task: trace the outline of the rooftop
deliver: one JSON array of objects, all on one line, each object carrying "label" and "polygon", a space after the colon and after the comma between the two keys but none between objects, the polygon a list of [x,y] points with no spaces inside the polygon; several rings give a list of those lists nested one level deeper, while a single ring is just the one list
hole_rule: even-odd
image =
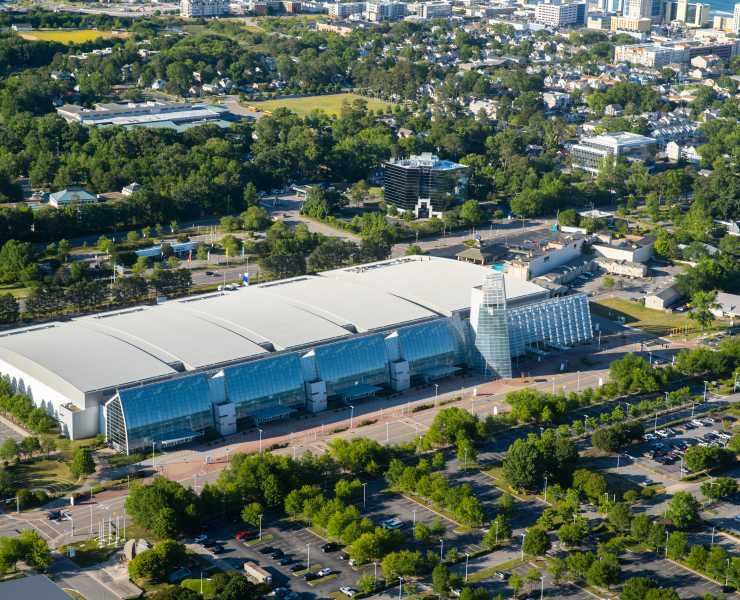
[{"label": "rooftop", "polygon": [[0,583],[0,597],[4,600],[34,600],[38,599],[49,600],[71,600],[68,595],[45,575],[33,575]]},{"label": "rooftop", "polygon": [[432,168],[436,170],[454,170],[468,168],[464,165],[443,159],[439,159],[436,155],[429,153],[423,153],[419,155],[413,155],[405,159],[398,159],[389,161],[389,164],[409,168]]},{"label": "rooftop", "polygon": [[[480,285],[489,268],[449,259],[417,256],[386,261],[216,293],[87,316],[32,328],[10,330],[0,336],[0,359],[80,403],[86,394],[173,375],[178,372],[215,368],[266,356],[273,352],[311,347],[320,343],[369,331],[387,331],[399,326],[470,309],[470,288]],[[540,299],[545,290],[536,284],[506,277],[507,298],[513,302]]]}]

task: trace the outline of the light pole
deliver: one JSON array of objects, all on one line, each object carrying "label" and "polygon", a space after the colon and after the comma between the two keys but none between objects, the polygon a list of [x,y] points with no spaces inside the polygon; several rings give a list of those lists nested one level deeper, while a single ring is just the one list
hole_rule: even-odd
[{"label": "light pole", "polygon": [[351,408],[350,421],[350,430],[354,429],[353,428],[354,407],[353,405],[349,405],[350,410]]},{"label": "light pole", "polygon": [[703,402],[706,403],[707,401],[707,391],[708,381],[704,381],[704,385]]},{"label": "light pole", "polygon": [[262,451],[262,440],[263,430],[260,428],[258,428],[259,436],[259,452],[261,455]]},{"label": "light pole", "polygon": [[399,577],[399,600],[402,600],[402,577]]},{"label": "light pole", "polygon": [[617,468],[621,467],[620,466],[620,458],[621,456],[618,452],[617,455]]},{"label": "light pole", "polygon": [[440,561],[444,560],[443,559],[444,538],[443,540],[443,538],[440,538]]},{"label": "light pole", "polygon": [[524,550],[523,546],[526,535],[526,530],[525,532],[521,534],[522,538],[521,551],[521,559],[524,560]]},{"label": "light pole", "polygon": [[262,538],[262,524],[263,514],[259,514],[258,519],[259,517],[259,540],[263,539]]},{"label": "light pole", "polygon": [[544,478],[544,501],[547,502],[547,492],[548,480],[546,475]]},{"label": "light pole", "polygon": [[540,600],[543,600],[544,596],[544,575],[540,577],[541,581],[541,587]]},{"label": "light pole", "polygon": [[156,470],[155,459],[155,443],[156,442],[152,441],[152,464],[153,470]]},{"label": "light pole", "polygon": [[580,392],[580,371],[577,371],[577,392]]},{"label": "light pole", "polygon": [[310,569],[310,543],[308,543],[306,544],[307,552],[307,570]]},{"label": "light pole", "polygon": [[438,394],[439,384],[435,383],[434,385],[435,389],[435,399],[434,403],[435,407],[437,406],[438,398]]},{"label": "light pole", "polygon": [[386,422],[386,443],[389,443],[389,428],[390,422]]},{"label": "light pole", "polygon": [[667,558],[667,548],[669,533],[667,530],[666,533],[665,548],[664,557]]},{"label": "light pole", "polygon": [[362,485],[363,489],[363,511],[367,510],[366,509],[366,491],[367,483],[363,483]]},{"label": "light pole", "polygon": [[416,520],[416,509],[413,509],[412,513],[413,515],[413,525],[415,528]]},{"label": "light pole", "polygon": [[712,548],[714,544],[715,528],[715,527],[712,527],[711,540],[711,546]]},{"label": "light pole", "polygon": [[468,569],[469,557],[469,553],[466,553],[465,568],[465,582],[469,581],[468,580]]},{"label": "light pole", "polygon": [[374,583],[378,582],[377,581],[377,562],[375,562],[373,563],[374,567]]},{"label": "light pole", "polygon": [[499,522],[497,519],[496,521],[496,527],[495,542],[496,546],[498,543],[499,526]]}]

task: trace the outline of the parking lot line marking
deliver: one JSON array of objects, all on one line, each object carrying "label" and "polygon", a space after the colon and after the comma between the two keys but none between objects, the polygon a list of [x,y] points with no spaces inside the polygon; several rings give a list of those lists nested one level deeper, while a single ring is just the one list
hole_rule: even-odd
[{"label": "parking lot line marking", "polygon": [[403,497],[415,504],[422,507],[431,512],[453,524],[459,527],[463,527],[463,525],[453,519],[414,499],[404,494],[402,494]]}]

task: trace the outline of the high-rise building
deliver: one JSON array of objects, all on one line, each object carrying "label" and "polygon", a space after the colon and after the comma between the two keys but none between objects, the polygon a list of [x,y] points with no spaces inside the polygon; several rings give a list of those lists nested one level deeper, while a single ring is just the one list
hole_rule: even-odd
[{"label": "high-rise building", "polygon": [[733,30],[735,34],[740,34],[740,3],[736,3],[734,7],[734,14],[733,12],[734,20],[734,26]]},{"label": "high-rise building", "polygon": [[385,201],[402,211],[412,211],[418,218],[438,216],[464,198],[467,187],[467,167],[447,160],[442,160],[430,153],[424,153],[404,159],[387,161],[384,165],[384,185]]},{"label": "high-rise building", "polygon": [[471,324],[476,332],[475,339],[475,347],[479,353],[480,367],[484,372],[489,373],[495,377],[510,378],[512,373],[508,323],[504,274],[500,272],[491,272],[485,276],[482,286],[482,296],[479,303],[471,301]]},{"label": "high-rise building", "polygon": [[668,0],[663,3],[663,18],[664,22],[669,23],[675,21],[693,27],[702,27],[710,21],[710,6],[707,4],[691,2],[691,4],[685,0]]},{"label": "high-rise building", "polygon": [[585,2],[569,2],[547,1],[536,5],[535,16],[537,22],[542,23],[551,27],[584,26],[585,24],[587,11]]},{"label": "high-rise building", "polygon": [[652,0],[628,0],[627,5],[627,16],[634,18],[650,18],[652,13]]},{"label": "high-rise building", "polygon": [[191,18],[197,18],[212,17],[229,14],[229,0],[181,0],[180,7],[180,12],[182,17]]}]

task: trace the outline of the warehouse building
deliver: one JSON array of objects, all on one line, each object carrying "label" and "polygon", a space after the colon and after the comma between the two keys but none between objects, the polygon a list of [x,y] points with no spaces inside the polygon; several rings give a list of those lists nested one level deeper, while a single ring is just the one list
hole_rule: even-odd
[{"label": "warehouse building", "polygon": [[[104,433],[111,447],[126,453],[155,444],[166,447],[194,439],[210,429],[224,435],[233,433],[241,423],[261,423],[288,417],[297,411],[318,412],[325,409],[330,398],[349,403],[384,391],[403,391],[413,384],[447,377],[471,368],[495,377],[511,377],[511,358],[545,347],[560,349],[592,339],[587,297],[581,294],[551,299],[547,290],[535,284],[502,275],[489,282],[490,268],[454,260],[432,257],[407,257],[259,285],[89,316],[7,332],[0,336],[0,371],[15,388],[60,420],[63,431],[73,439]],[[495,318],[489,318],[491,299],[496,297]]]}]

